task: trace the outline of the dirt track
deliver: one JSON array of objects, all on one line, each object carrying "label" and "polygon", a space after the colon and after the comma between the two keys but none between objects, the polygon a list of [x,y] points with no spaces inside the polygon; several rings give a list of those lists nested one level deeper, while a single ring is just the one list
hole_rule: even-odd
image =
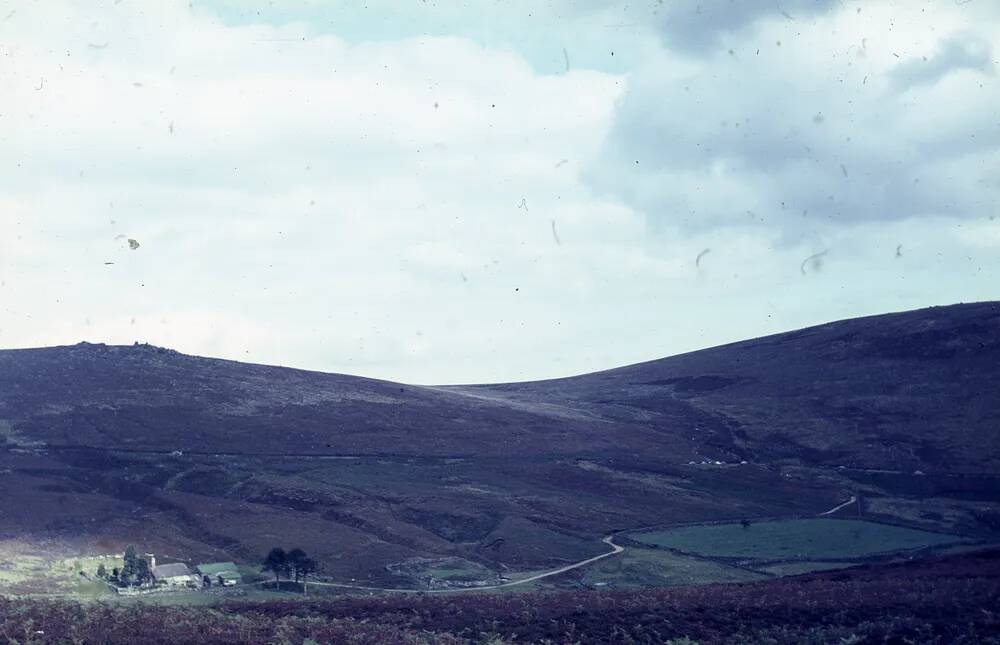
[{"label": "dirt track", "polygon": [[[343,583],[338,583],[315,581],[308,583],[309,585],[371,591],[401,593],[447,593],[467,591],[480,591],[507,588],[525,584],[566,572],[623,552],[625,548],[613,542],[614,535],[610,535],[602,539],[602,542],[610,546],[612,550],[608,552],[562,567],[521,579],[495,585],[468,587],[459,587],[447,589],[431,589],[427,590],[415,589],[368,587]],[[257,584],[265,584],[271,581],[265,581]]]}]

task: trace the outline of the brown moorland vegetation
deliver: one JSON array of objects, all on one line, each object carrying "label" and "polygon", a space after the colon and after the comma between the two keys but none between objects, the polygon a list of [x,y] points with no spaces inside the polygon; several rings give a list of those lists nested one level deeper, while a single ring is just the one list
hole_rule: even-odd
[{"label": "brown moorland vegetation", "polygon": [[0,636],[21,644],[47,642],[100,643],[305,643],[453,643],[661,643],[686,637],[702,643],[1000,643],[1000,548],[961,555],[887,565],[873,565],[757,583],[695,586],[662,590],[439,596],[425,595],[302,601],[226,602],[212,608],[134,604],[73,603],[24,599],[0,600]]},{"label": "brown moorland vegetation", "polygon": [[[48,544],[55,557],[119,552],[130,542],[152,552],[203,561],[257,562],[276,543],[296,543],[324,562],[326,578],[382,586],[408,584],[385,568],[417,557],[458,558],[501,572],[552,568],[602,553],[600,538],[613,531],[708,521],[814,516],[857,494],[863,501],[842,513],[993,541],[1000,535],[1000,409],[993,384],[1000,381],[1000,303],[976,303],[848,320],[578,377],[520,384],[431,387],[194,357],[155,347],[93,345],[0,351],[0,540]],[[46,591],[47,583],[31,578],[16,589],[22,592]]]}]

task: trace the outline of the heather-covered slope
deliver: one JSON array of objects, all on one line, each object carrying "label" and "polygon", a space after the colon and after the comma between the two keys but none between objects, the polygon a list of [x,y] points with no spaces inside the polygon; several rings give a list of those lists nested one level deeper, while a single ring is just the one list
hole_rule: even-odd
[{"label": "heather-covered slope", "polygon": [[553,454],[576,455],[653,452],[658,459],[679,463],[706,457],[727,461],[793,459],[815,464],[986,472],[1000,469],[1000,304],[979,303],[843,321],[589,375],[523,384],[429,388],[361,378],[193,357],[154,347],[89,345],[0,352],[0,423],[11,441],[43,442],[46,446],[246,454],[497,456]]},{"label": "heather-covered slope", "polygon": [[[156,347],[86,345],[0,352],[0,565],[34,549],[58,553],[104,553],[135,541],[144,549],[191,558],[255,562],[274,544],[301,545],[323,562],[327,576],[388,585],[404,584],[390,566],[417,557],[458,558],[459,566],[530,571],[578,561],[606,550],[599,539],[614,530],[742,518],[816,515],[856,495],[864,501],[844,511],[913,526],[995,539],[1000,528],[1000,303],[979,303],[844,321],[593,374],[535,383],[428,387],[188,356]],[[28,575],[18,588],[27,591],[36,577]]]},{"label": "heather-covered slope", "polygon": [[456,389],[502,400],[535,403],[557,402],[586,414],[643,425],[659,432],[692,437],[713,458],[766,462],[792,460],[832,466],[993,473],[1000,473],[1000,302],[957,305],[847,320],[602,372],[550,381]]},{"label": "heather-covered slope", "polygon": [[[534,454],[543,435],[547,451],[564,454],[609,449],[616,444],[606,436],[606,424],[557,406],[541,409],[466,397],[441,390],[354,377],[194,357],[147,345],[117,346],[82,344],[74,346],[0,352],[0,421],[25,441],[39,441],[52,448],[79,447],[169,452],[173,451],[251,454],[329,454],[450,455]],[[661,437],[657,447],[667,444]]]}]

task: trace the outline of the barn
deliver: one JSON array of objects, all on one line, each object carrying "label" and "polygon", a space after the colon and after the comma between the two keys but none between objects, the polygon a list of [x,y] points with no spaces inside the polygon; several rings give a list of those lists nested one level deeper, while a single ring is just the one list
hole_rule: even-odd
[{"label": "barn", "polygon": [[196,567],[197,572],[201,575],[203,580],[207,579],[209,585],[230,586],[237,585],[241,580],[241,576],[235,564],[231,562],[220,562],[216,563],[201,564]]}]

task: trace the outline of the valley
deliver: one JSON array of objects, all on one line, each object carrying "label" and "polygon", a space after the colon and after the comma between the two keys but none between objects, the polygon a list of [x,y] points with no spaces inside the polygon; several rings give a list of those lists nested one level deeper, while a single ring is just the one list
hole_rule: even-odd
[{"label": "valley", "polygon": [[[923,550],[929,554],[962,543],[985,545],[1000,540],[1000,408],[994,384],[1000,375],[1000,304],[978,303],[844,321],[594,374],[530,383],[428,387],[194,357],[156,347],[88,345],[0,352],[0,570],[24,570],[17,558],[44,557],[53,562],[118,552],[128,544],[184,561],[234,561],[252,570],[276,544],[301,546],[322,564],[317,581],[377,588],[419,588],[538,574],[599,557],[608,551],[604,536],[621,534],[626,551],[521,587],[584,588],[760,579],[827,566],[890,559],[907,549],[867,550],[839,560],[819,554],[736,567],[703,554],[652,548],[633,539],[641,531],[749,521],[751,534],[773,520],[805,520],[823,514],[832,522],[856,520],[955,537]],[[52,590],[44,575],[0,576],[0,587],[18,594]]]}]

